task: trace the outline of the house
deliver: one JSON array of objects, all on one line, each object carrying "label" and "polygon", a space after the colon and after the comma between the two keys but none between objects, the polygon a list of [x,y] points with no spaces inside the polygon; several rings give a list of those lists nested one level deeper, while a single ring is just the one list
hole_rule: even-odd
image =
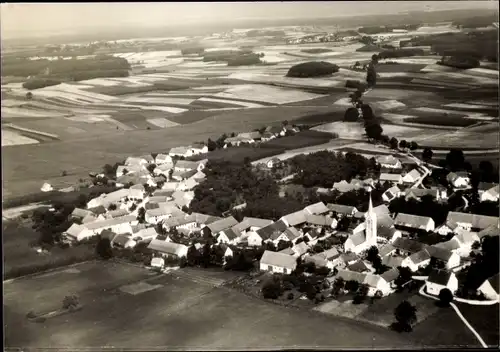
[{"label": "house", "polygon": [[400,256],[396,256],[388,255],[389,256],[384,256],[382,259],[382,264],[390,268],[397,268],[402,265],[404,258]]},{"label": "house", "polygon": [[335,190],[339,191],[341,193],[345,193],[356,189],[356,186],[353,185],[344,180],[342,180],[342,181],[334,183],[332,189]]},{"label": "house", "polygon": [[296,258],[293,256],[282,253],[270,251],[266,250],[261,258],[260,263],[260,270],[264,271],[268,271],[274,273],[278,273],[291,274],[295,269],[297,265]]},{"label": "house", "polygon": [[330,249],[320,253],[310,256],[309,255],[304,257],[304,262],[313,262],[318,267],[324,266],[332,269],[337,266],[343,264],[340,253],[334,247]]},{"label": "house", "polygon": [[341,259],[343,263],[347,266],[348,265],[350,265],[357,261],[359,258],[355,253],[351,252],[346,252],[342,254],[341,255]]},{"label": "house", "polygon": [[388,202],[390,202],[399,196],[401,192],[401,190],[395,185],[385,191],[382,196],[383,201]]},{"label": "house", "polygon": [[283,127],[279,126],[268,126],[267,128],[266,126],[265,132],[271,133],[273,135],[277,137],[278,136],[284,136],[284,131]]},{"label": "house", "polygon": [[450,172],[446,177],[447,181],[455,188],[464,188],[468,187],[470,183],[470,179],[467,172]]},{"label": "house", "polygon": [[420,242],[406,238],[397,238],[392,244],[396,250],[397,255],[409,255],[420,251],[428,247],[428,246]]},{"label": "house", "polygon": [[281,160],[279,158],[275,157],[269,159],[266,163],[267,168],[271,169],[280,165],[281,164]]},{"label": "house", "polygon": [[203,143],[193,143],[191,146],[191,148],[193,155],[208,153],[208,146]]},{"label": "house", "polygon": [[129,234],[120,234],[116,236],[115,236],[113,240],[111,242],[112,247],[125,248],[134,248],[137,243],[136,242],[136,241],[131,238]]},{"label": "house", "polygon": [[447,217],[446,224],[455,224],[459,227],[468,231],[480,231],[489,227],[493,225],[498,225],[499,221],[499,217],[485,216],[481,215],[464,213],[456,212],[449,212]]},{"label": "house", "polygon": [[380,275],[380,277],[392,288],[394,288],[395,287],[394,282],[399,276],[399,270],[395,268],[392,268]]},{"label": "house", "polygon": [[265,241],[269,240],[273,236],[278,236],[282,234],[288,227],[283,221],[277,221],[256,231],[252,231],[248,232],[247,242],[249,246],[260,246]]},{"label": "house", "polygon": [[438,192],[438,199],[442,199],[444,200],[448,198],[447,192],[447,188],[440,185],[438,186],[431,186],[430,189],[439,191]]},{"label": "house", "polygon": [[256,218],[248,217],[244,217],[242,221],[242,222],[239,223],[233,226],[232,229],[235,230],[242,232],[246,232],[247,230],[252,231],[256,231],[262,228],[272,224],[273,222],[272,220]]},{"label": "house", "polygon": [[308,249],[310,248],[307,242],[301,241],[303,242],[297,243],[292,247],[292,251],[294,252],[295,256],[299,257],[302,256],[307,253]]},{"label": "house", "polygon": [[184,172],[193,170],[197,170],[198,166],[198,162],[185,160],[179,160],[175,163],[174,170],[174,174],[176,171],[180,172]]},{"label": "house", "polygon": [[172,190],[168,190],[158,189],[153,192],[152,196],[157,197],[165,197],[167,201],[172,200],[174,191]]},{"label": "house", "polygon": [[458,286],[458,281],[454,273],[450,271],[444,270],[433,270],[429,275],[426,281],[426,292],[432,295],[438,296],[441,290],[447,288],[453,293],[457,292]]},{"label": "house", "polygon": [[221,219],[211,223],[211,224],[203,226],[202,229],[204,232],[208,232],[210,234],[214,235],[224,230],[229,229],[235,225],[239,222],[232,216],[229,217]]},{"label": "house", "polygon": [[330,211],[328,207],[322,202],[319,202],[308,206],[304,208],[304,212],[305,211],[311,215],[319,215],[327,213]]},{"label": "house", "polygon": [[370,272],[370,268],[367,266],[363,260],[359,260],[354,263],[350,265],[347,266],[347,269],[351,271],[362,273]]},{"label": "house", "polygon": [[179,209],[171,205],[167,205],[168,203],[163,203],[161,206],[159,202],[159,207],[155,209],[150,209],[146,210],[145,215],[145,221],[150,224],[156,224],[170,217],[175,216],[179,216],[185,214]]},{"label": "house", "polygon": [[369,289],[368,296],[373,296],[377,291],[381,291],[384,296],[389,294],[392,291],[389,283],[387,282],[378,275],[369,274],[356,272],[348,270],[339,269],[338,272],[337,277],[342,278],[345,282],[353,280],[360,284],[364,284],[368,285]]},{"label": "house", "polygon": [[145,228],[138,231],[133,234],[133,239],[137,242],[146,242],[150,241],[154,239],[159,235],[154,227],[148,227],[150,228]]},{"label": "house", "polygon": [[498,202],[499,200],[499,185],[497,184],[488,183],[480,182],[478,186],[478,192],[480,199],[481,202],[489,201],[494,202]]},{"label": "house", "polygon": [[440,192],[436,189],[428,189],[410,188],[405,191],[405,198],[408,202],[409,199],[421,200],[423,198],[421,197],[429,196],[433,198],[435,200],[439,200],[440,198]]},{"label": "house", "polygon": [[277,233],[275,233],[271,236],[269,240],[270,240],[277,246],[279,242],[283,240],[283,241],[292,242],[294,245],[298,239],[302,237],[303,234],[300,231],[293,227],[289,227],[283,232],[277,236],[276,237]]},{"label": "house", "polygon": [[490,300],[494,300],[498,301],[500,296],[499,295],[499,290],[500,286],[499,281],[499,275],[497,272],[497,274],[487,279],[478,289],[478,291],[484,294],[484,296]]},{"label": "house", "polygon": [[392,244],[388,243],[383,245],[379,248],[379,255],[382,259],[385,256],[395,253],[396,249]]},{"label": "house", "polygon": [[75,208],[71,214],[71,218],[74,219],[82,220],[86,217],[94,214],[89,210],[87,210],[79,208]]},{"label": "house", "polygon": [[337,204],[327,204],[327,208],[331,211],[336,213],[339,215],[344,216],[351,217],[356,213],[359,211],[355,208],[356,207]]},{"label": "house", "polygon": [[394,222],[395,226],[398,226],[406,228],[417,229],[427,231],[433,231],[435,227],[434,220],[429,217],[420,216],[409,214],[399,213],[396,217]]},{"label": "house", "polygon": [[189,231],[193,231],[197,226],[196,217],[192,214],[188,216],[182,216],[184,215],[179,216],[171,217],[163,221],[162,225],[167,231],[173,229],[171,228],[179,229],[183,229]]},{"label": "house", "polygon": [[458,225],[453,223],[447,224],[446,223],[442,225],[435,228],[434,232],[439,234],[443,236],[445,236],[451,233],[454,233],[455,231],[455,230],[459,229]]},{"label": "house", "polygon": [[218,233],[217,236],[217,243],[220,244],[224,243],[225,244],[230,244],[234,245],[238,242],[241,235],[240,231],[236,231],[231,228],[226,228]]},{"label": "house", "polygon": [[106,214],[104,216],[105,219],[110,219],[119,217],[124,216],[129,214],[129,211],[126,209],[116,209],[118,210],[110,211]]},{"label": "house", "polygon": [[337,225],[337,220],[333,218],[327,216],[317,215],[307,215],[306,218],[306,223],[311,226],[325,227],[328,228],[335,229]]},{"label": "house", "polygon": [[414,253],[407,257],[402,261],[401,266],[409,268],[412,272],[416,272],[420,268],[427,266],[430,262],[431,257],[429,253],[426,249],[422,250]]},{"label": "house", "polygon": [[199,183],[200,182],[206,178],[206,174],[205,173],[201,171],[197,171],[191,178]]},{"label": "house", "polygon": [[174,163],[172,162],[166,162],[164,163],[159,165],[153,170],[153,174],[156,175],[162,175],[166,177],[167,179],[169,176],[172,169],[173,171],[174,167]]},{"label": "house", "polygon": [[419,180],[423,175],[416,169],[414,169],[410,171],[410,172],[403,176],[403,183],[408,184],[413,184]]},{"label": "house", "polygon": [[277,136],[272,133],[268,132],[264,132],[263,134],[262,132],[261,138],[261,142],[265,142],[276,138],[276,137]]},{"label": "house", "polygon": [[42,193],[43,192],[47,192],[52,191],[54,190],[52,186],[48,183],[44,183],[41,188]]},{"label": "house", "polygon": [[450,241],[441,242],[433,245],[433,247],[440,248],[451,252],[455,252],[459,250],[460,248],[460,246],[458,242],[453,240],[448,240]]},{"label": "house", "polygon": [[285,223],[288,227],[293,226],[299,226],[305,223],[306,222],[306,218],[307,212],[303,210],[299,210],[299,211],[286,215],[280,218],[281,221]]},{"label": "house", "polygon": [[152,250],[156,254],[163,257],[168,257],[181,258],[187,256],[188,247],[182,244],[175,243],[173,242],[169,242],[157,239],[153,239],[149,244],[147,248]]},{"label": "house", "polygon": [[164,264],[164,259],[160,257],[154,257],[156,258],[152,258],[151,263],[151,267],[156,268],[163,268],[165,263]]},{"label": "house", "polygon": [[79,241],[98,235],[104,231],[104,230],[108,229],[118,234],[131,233],[132,231],[131,225],[137,223],[136,217],[128,215],[121,217],[99,221],[90,222],[82,225],[74,224],[64,232],[64,236],[68,239],[72,241]]},{"label": "house", "polygon": [[377,158],[376,159],[377,164],[382,168],[395,169],[401,169],[402,167],[401,161],[397,158],[391,155],[386,155],[388,156],[381,156]]},{"label": "house", "polygon": [[190,179],[186,179],[180,182],[177,188],[177,190],[184,191],[186,191],[194,189],[199,183],[199,182],[192,178],[188,178]]},{"label": "house", "polygon": [[169,152],[169,156],[174,157],[189,157],[193,156],[193,150],[189,147],[179,146],[181,147],[176,147],[172,148]]},{"label": "house", "polygon": [[397,238],[401,238],[402,236],[402,232],[393,227],[378,226],[377,231],[377,242],[386,243],[393,243]]},{"label": "house", "polygon": [[127,166],[141,166],[149,164],[149,163],[154,161],[151,155],[143,157],[134,157],[132,156],[127,158],[125,161],[124,165]]},{"label": "house", "polygon": [[83,224],[96,221],[100,221],[105,220],[105,219],[104,215],[101,214],[97,215],[93,214],[95,213],[90,213],[81,220],[82,225]]},{"label": "house", "polygon": [[388,182],[394,184],[402,184],[403,180],[401,174],[397,174],[381,173],[379,179],[379,183],[384,184],[382,183]]},{"label": "house", "polygon": [[426,248],[427,252],[428,252],[431,258],[434,258],[444,264],[446,269],[451,269],[460,266],[460,256],[456,253],[447,249],[438,247],[434,245],[435,246],[430,246]]},{"label": "house", "polygon": [[173,163],[172,157],[170,155],[166,154],[163,154],[161,153],[157,155],[155,159],[155,163],[156,165],[160,165],[168,163]]},{"label": "house", "polygon": [[468,256],[469,253],[474,242],[480,242],[480,239],[477,233],[467,231],[462,229],[458,229],[457,234],[449,241],[456,241],[459,247],[460,252],[462,252],[463,256]]}]

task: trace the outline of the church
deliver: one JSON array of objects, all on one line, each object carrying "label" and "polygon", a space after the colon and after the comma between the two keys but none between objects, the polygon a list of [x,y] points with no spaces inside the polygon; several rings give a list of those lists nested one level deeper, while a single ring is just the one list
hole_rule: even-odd
[{"label": "church", "polygon": [[377,246],[377,216],[373,209],[372,200],[370,194],[369,203],[369,207],[367,212],[365,215],[365,221],[362,226],[358,226],[353,233],[349,236],[344,244],[344,252],[352,252],[358,254],[368,249],[372,246]]}]

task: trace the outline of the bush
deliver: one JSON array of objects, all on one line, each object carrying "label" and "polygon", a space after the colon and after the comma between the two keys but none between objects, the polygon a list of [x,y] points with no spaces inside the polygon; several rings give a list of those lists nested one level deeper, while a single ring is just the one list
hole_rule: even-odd
[{"label": "bush", "polygon": [[281,288],[279,282],[271,281],[269,281],[263,286],[262,291],[263,297],[267,299],[277,299],[281,294]]},{"label": "bush", "polygon": [[425,54],[423,49],[397,49],[395,50],[385,50],[379,53],[378,55],[380,59],[395,58],[407,57],[412,56],[422,56]]},{"label": "bush", "polygon": [[309,49],[305,49],[301,50],[301,52],[315,54],[321,53],[332,52],[332,50],[331,49],[321,48],[313,48]]},{"label": "bush", "polygon": [[294,294],[293,293],[289,293],[287,296],[287,299],[290,300],[294,299]]},{"label": "bush", "polygon": [[187,48],[181,49],[181,54],[184,55],[201,54],[205,53],[204,52],[204,48],[200,47],[194,47],[190,48]]},{"label": "bush", "polygon": [[22,87],[29,90],[37,89],[47,87],[57,85],[61,83],[61,81],[52,79],[30,79],[29,81],[22,83]]},{"label": "bush", "polygon": [[289,77],[297,77],[301,78],[310,77],[316,77],[321,76],[330,75],[339,71],[339,67],[337,65],[322,61],[318,62],[308,62],[295,65],[290,68],[286,76]]},{"label": "bush", "polygon": [[450,56],[449,57],[445,57],[441,60],[437,62],[440,65],[457,68],[462,69],[467,69],[476,68],[480,66],[480,63],[478,59],[472,57]]},{"label": "bush", "polygon": [[442,126],[447,126],[466,127],[474,124],[478,121],[461,117],[444,115],[442,116],[419,117],[405,118],[404,120],[405,122],[421,124],[426,124]]}]

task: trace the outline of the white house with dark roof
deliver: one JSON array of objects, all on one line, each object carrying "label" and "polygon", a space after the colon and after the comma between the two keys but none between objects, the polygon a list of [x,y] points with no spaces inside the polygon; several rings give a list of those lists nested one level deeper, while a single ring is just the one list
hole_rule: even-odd
[{"label": "white house with dark roof", "polygon": [[146,242],[150,241],[154,239],[159,235],[154,227],[148,227],[150,228],[145,228],[138,231],[134,233],[133,234],[132,238],[137,242]]},{"label": "white house with dark roof", "polygon": [[450,172],[447,176],[446,178],[449,183],[455,188],[465,188],[469,187],[470,182],[470,178],[467,172]]},{"label": "white house with dark roof", "polygon": [[441,290],[446,288],[450,290],[453,294],[457,291],[458,287],[458,280],[453,272],[445,270],[433,270],[429,275],[426,281],[426,292],[432,295],[438,296]]},{"label": "white house with dark roof", "polygon": [[394,184],[402,184],[403,182],[403,178],[401,174],[397,174],[381,173],[379,177],[379,183],[383,183],[388,182]]},{"label": "white house with dark roof", "polygon": [[424,249],[420,251],[412,254],[404,259],[401,264],[402,267],[406,267],[410,269],[411,271],[415,272],[419,270],[419,268],[422,268],[426,266],[430,263],[431,256],[430,255],[426,249]]},{"label": "white house with dark roof", "polygon": [[238,224],[238,221],[232,216],[224,218],[223,218],[213,222],[207,225],[202,226],[202,230],[205,231],[209,231],[209,233],[214,235],[224,230],[232,228],[234,225]]},{"label": "white house with dark roof", "polygon": [[452,269],[458,267],[460,264],[460,256],[456,252],[433,245],[426,248],[426,249],[429,254],[431,258],[434,258],[444,264],[446,269]]},{"label": "white house with dark roof", "polygon": [[331,211],[336,213],[339,215],[344,216],[351,217],[356,213],[359,211],[353,206],[350,206],[338,204],[332,204],[330,203],[326,205],[330,212]]},{"label": "white house with dark roof", "polygon": [[319,215],[327,213],[330,211],[328,207],[322,202],[317,202],[317,203],[310,205],[304,208],[304,212],[305,211],[311,215]]},{"label": "white house with dark roof", "polygon": [[458,254],[464,257],[468,257],[471,250],[474,242],[480,242],[480,238],[477,233],[468,231],[462,229],[458,229],[456,235],[449,241],[455,241],[459,247],[457,251]]},{"label": "white house with dark roof", "polygon": [[429,217],[420,216],[409,214],[399,213],[396,217],[394,223],[395,226],[399,226],[403,227],[427,231],[433,231],[435,227],[435,224],[433,219]]},{"label": "white house with dark roof", "polygon": [[283,233],[288,227],[283,221],[277,221],[256,231],[251,231],[247,232],[247,240],[249,246],[260,246],[264,241],[268,241],[272,237],[277,237]]},{"label": "white house with dark roof", "polygon": [[255,218],[251,217],[244,217],[242,221],[232,227],[233,230],[237,230],[243,233],[247,231],[247,230],[252,231],[256,231],[273,223],[273,221],[268,219]]},{"label": "white house with dark roof", "polygon": [[397,238],[392,244],[396,249],[396,253],[403,256],[406,255],[410,255],[414,253],[418,252],[428,247],[429,246],[418,241],[403,237],[401,238]]},{"label": "white house with dark roof", "polygon": [[270,239],[276,246],[281,240],[291,242],[295,244],[297,240],[303,236],[302,232],[293,227],[290,227],[277,236],[272,235]]},{"label": "white house with dark roof", "polygon": [[421,197],[429,196],[433,198],[435,200],[439,200],[440,198],[440,192],[436,189],[426,189],[414,188],[410,188],[405,191],[405,199],[407,200],[411,199],[420,200],[423,198]]},{"label": "white house with dark roof", "polygon": [[333,229],[335,229],[337,225],[338,221],[332,217],[320,215],[307,215],[306,217],[306,221],[307,225],[311,226],[322,227]]},{"label": "white house with dark roof", "polygon": [[490,300],[495,300],[499,301],[500,298],[499,293],[500,286],[499,279],[499,275],[497,272],[497,274],[487,279],[478,289],[478,291],[484,294],[484,296]]},{"label": "white house with dark roof", "polygon": [[299,226],[305,223],[306,222],[306,218],[307,212],[303,210],[299,210],[299,211],[283,216],[280,220],[290,227],[291,226]]},{"label": "white house with dark roof", "polygon": [[156,156],[155,160],[155,164],[157,165],[160,165],[168,163],[172,163],[173,161],[171,156],[167,154],[160,153]]},{"label": "white house with dark roof", "polygon": [[218,244],[227,244],[236,245],[239,241],[241,234],[240,232],[231,228],[228,228],[221,231],[216,235]]},{"label": "white house with dark roof", "polygon": [[172,257],[181,258],[187,256],[188,247],[182,244],[175,243],[173,242],[169,242],[157,239],[153,239],[148,245],[148,249],[150,249],[156,254],[163,257]]},{"label": "white house with dark roof", "polygon": [[294,256],[282,253],[270,251],[266,250],[261,258],[260,263],[260,270],[274,273],[278,273],[289,274],[296,269],[297,263],[296,259]]},{"label": "white house with dark roof", "polygon": [[382,197],[383,201],[388,202],[390,202],[400,196],[401,192],[401,190],[395,185],[385,191],[382,195]]},{"label": "white house with dark roof", "polygon": [[401,169],[402,167],[401,161],[397,158],[391,155],[386,155],[388,156],[381,156],[376,158],[376,162],[383,168],[396,169]]},{"label": "white house with dark roof", "polygon": [[479,231],[484,229],[493,225],[498,225],[499,221],[499,217],[495,217],[473,214],[457,212],[453,212],[449,211],[446,222],[447,225],[452,224],[456,225],[459,227],[468,231]]},{"label": "white house with dark roof", "polygon": [[190,147],[180,146],[179,147],[175,147],[173,148],[169,151],[169,155],[172,157],[190,157],[194,155],[193,152],[193,151]]}]

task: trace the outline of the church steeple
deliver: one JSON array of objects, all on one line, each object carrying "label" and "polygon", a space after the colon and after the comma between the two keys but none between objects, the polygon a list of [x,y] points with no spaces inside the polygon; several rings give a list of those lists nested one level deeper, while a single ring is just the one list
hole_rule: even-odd
[{"label": "church steeple", "polygon": [[373,209],[372,199],[371,196],[371,191],[369,194],[369,205],[368,210],[365,216],[366,228],[366,241],[372,245],[376,245],[377,241],[377,218],[376,214]]}]

